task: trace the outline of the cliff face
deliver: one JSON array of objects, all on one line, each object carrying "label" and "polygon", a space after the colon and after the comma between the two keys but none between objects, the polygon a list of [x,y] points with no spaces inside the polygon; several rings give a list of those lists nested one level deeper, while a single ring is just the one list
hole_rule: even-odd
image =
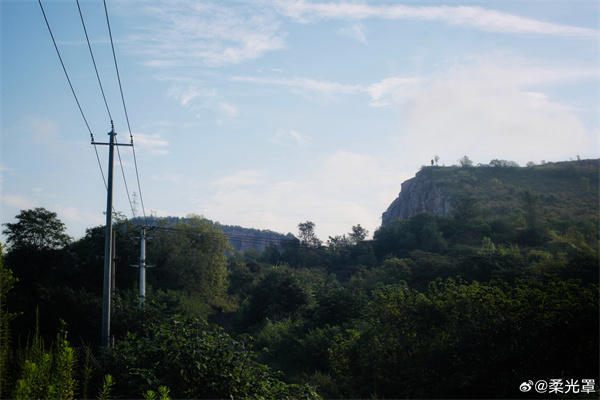
[{"label": "cliff face", "polygon": [[395,219],[408,219],[420,212],[428,212],[434,215],[438,216],[450,213],[452,209],[451,201],[450,197],[445,194],[442,188],[434,183],[429,176],[421,171],[413,178],[402,183],[399,195],[382,215],[382,226],[389,226]]},{"label": "cliff face", "polygon": [[494,160],[488,165],[479,165],[475,167],[461,167],[457,166],[443,167],[424,167],[413,178],[402,183],[399,195],[382,215],[382,226],[387,227],[398,218],[406,220],[421,212],[427,212],[437,216],[448,214],[463,199],[469,197],[476,202],[480,210],[484,210],[490,216],[516,219],[515,211],[523,206],[522,194],[528,189],[539,196],[539,207],[548,215],[560,216],[565,219],[581,221],[596,220],[597,216],[600,159],[548,163],[523,167],[501,160]]}]

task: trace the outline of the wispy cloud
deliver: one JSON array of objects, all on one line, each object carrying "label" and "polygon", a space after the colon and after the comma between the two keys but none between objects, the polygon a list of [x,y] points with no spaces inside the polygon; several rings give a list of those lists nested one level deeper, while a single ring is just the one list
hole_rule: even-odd
[{"label": "wispy cloud", "polygon": [[337,34],[344,36],[349,37],[358,41],[362,43],[367,44],[366,27],[362,23],[358,22],[346,27],[341,28],[337,30]]},{"label": "wispy cloud", "polygon": [[371,97],[371,105],[377,107],[386,107],[390,105],[395,101],[402,97],[406,98],[412,89],[413,90],[415,85],[425,82],[425,80],[420,78],[408,78],[391,77],[382,80],[370,86],[366,89]]},{"label": "wispy cloud", "polygon": [[311,137],[301,134],[295,130],[291,129],[287,130],[281,129],[276,132],[276,133],[272,141],[277,144],[292,147],[298,147],[303,148],[313,146],[313,140]]},{"label": "wispy cloud", "polygon": [[175,86],[170,89],[168,95],[176,99],[184,106],[189,106],[192,100],[196,99],[198,97],[206,97],[210,98],[216,96],[216,89],[211,89],[199,88],[193,84],[188,86]]},{"label": "wispy cloud", "polygon": [[223,5],[189,0],[180,0],[165,2],[156,2],[146,6],[141,10],[155,20],[154,24],[140,29],[137,35],[132,38],[134,46],[131,51],[143,54],[147,65],[162,68],[203,65],[212,66],[235,64],[260,57],[267,52],[283,48],[285,44],[284,33],[280,31],[280,23],[266,10],[258,13],[256,7],[249,9],[243,6],[229,7]]},{"label": "wispy cloud", "polygon": [[52,209],[56,211],[59,216],[69,221],[84,222],[89,223],[100,224],[106,220],[102,216],[95,213],[91,213],[87,212],[81,210],[76,207],[71,206],[55,205]]},{"label": "wispy cloud", "polygon": [[144,150],[147,154],[152,155],[164,155],[169,153],[168,147],[169,143],[158,134],[148,134],[138,133],[134,135],[135,139],[135,144]]},{"label": "wispy cloud", "polygon": [[29,209],[34,208],[38,205],[34,201],[25,196],[17,195],[2,195],[2,202],[4,206],[17,208],[22,209]]},{"label": "wispy cloud", "polygon": [[312,3],[304,1],[279,1],[276,6],[281,14],[303,23],[315,22],[321,19],[360,20],[372,18],[400,20],[405,19],[437,21],[441,21],[450,25],[467,27],[486,31],[504,33],[575,36],[587,38],[597,38],[598,32],[593,29],[550,23],[507,13],[475,6],[425,6],[419,7],[403,5],[376,5],[361,3],[338,2],[334,3]]},{"label": "wispy cloud", "polygon": [[223,177],[216,180],[211,185],[218,188],[227,187],[232,187],[236,188],[242,186],[254,186],[263,183],[263,175],[260,171],[250,170],[242,170],[240,171],[236,171],[234,174]]},{"label": "wispy cloud", "polygon": [[363,91],[364,87],[360,85],[343,84],[341,83],[326,81],[321,81],[308,78],[268,78],[244,76],[231,77],[233,81],[254,83],[284,86],[291,88],[299,93],[313,92],[328,98],[332,98],[338,94],[351,94]]},{"label": "wispy cloud", "polygon": [[218,105],[218,109],[227,116],[230,117],[236,117],[238,114],[238,110],[235,106],[225,102],[219,102]]},{"label": "wispy cloud", "polygon": [[[4,173],[13,170],[12,168],[9,168],[3,165],[4,164],[0,162],[0,183],[4,181]],[[1,186],[0,188],[1,190]]]},{"label": "wispy cloud", "polygon": [[375,107],[385,107],[389,106],[402,97],[406,97],[415,86],[426,81],[424,78],[406,77],[393,77],[385,78],[371,85],[349,84],[327,81],[321,81],[309,78],[275,78],[253,77],[247,76],[245,77],[232,77],[231,80],[251,83],[271,85],[277,85],[291,88],[294,92],[303,94],[308,93],[315,93],[327,99],[332,99],[339,95],[367,94],[371,99],[370,104]]}]

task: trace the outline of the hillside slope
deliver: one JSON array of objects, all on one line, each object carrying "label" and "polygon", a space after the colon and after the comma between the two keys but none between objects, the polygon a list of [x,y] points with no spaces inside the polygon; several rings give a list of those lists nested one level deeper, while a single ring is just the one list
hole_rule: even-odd
[{"label": "hillside slope", "polygon": [[600,160],[579,160],[524,167],[511,166],[443,167],[423,167],[413,178],[403,182],[399,195],[382,215],[382,226],[389,226],[395,219],[408,219],[421,212],[427,212],[438,216],[448,214],[465,199],[477,204],[483,216],[509,215],[518,212],[523,203],[522,196],[527,189],[539,197],[539,204],[546,217],[551,219],[579,221],[598,217],[599,205],[599,174]]}]

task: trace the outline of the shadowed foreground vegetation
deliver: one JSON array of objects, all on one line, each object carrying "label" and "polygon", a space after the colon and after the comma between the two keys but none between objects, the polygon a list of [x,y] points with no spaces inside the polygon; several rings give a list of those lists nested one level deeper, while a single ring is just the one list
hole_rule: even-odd
[{"label": "shadowed foreground vegetation", "polygon": [[[452,214],[438,217],[423,213],[376,230],[373,241],[363,241],[368,233],[358,224],[348,234],[329,238],[325,243],[315,236],[313,222],[300,223],[298,238],[288,238],[280,246],[270,245],[263,251],[234,252],[218,226],[196,215],[153,232],[148,245],[147,263],[156,266],[148,271],[147,301],[143,310],[138,310],[137,269],[128,266],[138,263],[137,227],[123,218],[117,222],[117,287],[113,302],[113,348],[100,349],[104,227],[92,228],[77,242],[67,237],[57,215],[44,209],[23,210],[14,224],[5,224],[9,240],[2,259],[2,398],[516,398],[598,398],[599,368],[598,206],[597,169],[576,166],[553,166],[555,174],[575,177],[578,201],[571,206],[570,187],[541,192],[542,186],[503,180],[503,186],[514,186],[513,194],[503,201],[499,196],[481,197],[475,185],[456,203]],[[428,168],[432,173],[447,174],[447,179],[462,179],[461,172],[491,184],[494,177],[482,178],[496,168]],[[522,383],[561,379],[561,391],[521,392]]]}]

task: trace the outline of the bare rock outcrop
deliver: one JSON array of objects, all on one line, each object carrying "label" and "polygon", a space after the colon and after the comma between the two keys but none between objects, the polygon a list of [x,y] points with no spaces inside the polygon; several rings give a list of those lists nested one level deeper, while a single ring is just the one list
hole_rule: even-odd
[{"label": "bare rock outcrop", "polygon": [[428,212],[437,216],[448,214],[452,211],[452,206],[450,197],[444,194],[443,188],[437,185],[424,171],[420,171],[416,176],[402,183],[399,195],[382,215],[382,226],[389,226],[395,219],[408,219],[420,212]]}]

